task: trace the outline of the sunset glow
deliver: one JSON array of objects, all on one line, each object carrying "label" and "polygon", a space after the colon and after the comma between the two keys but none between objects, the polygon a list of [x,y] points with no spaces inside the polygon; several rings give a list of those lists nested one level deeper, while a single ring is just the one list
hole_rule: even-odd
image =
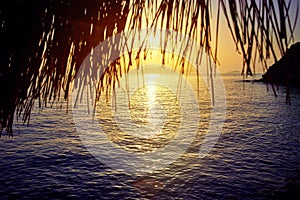
[{"label": "sunset glow", "polygon": [[37,1],[15,0],[3,1],[0,7],[0,159],[0,199],[162,199],[300,199],[300,20],[296,19],[300,9],[300,0],[107,0],[103,1],[61,0],[41,0]]}]

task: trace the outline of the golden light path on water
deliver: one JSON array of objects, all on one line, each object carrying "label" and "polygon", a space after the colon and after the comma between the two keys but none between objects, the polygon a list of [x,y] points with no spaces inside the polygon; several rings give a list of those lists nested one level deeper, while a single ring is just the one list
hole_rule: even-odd
[{"label": "golden light path on water", "polygon": [[[75,102],[73,113],[77,130],[84,145],[97,159],[113,168],[130,173],[152,172],[156,170],[160,170],[172,163],[184,154],[194,141],[196,136],[199,132],[203,133],[201,122],[200,105],[205,108],[203,114],[210,113],[212,120],[205,120],[210,124],[205,129],[202,139],[198,144],[199,150],[194,156],[205,157],[213,147],[219,137],[223,125],[225,105],[225,95],[222,80],[218,77],[214,79],[214,86],[217,96],[213,98],[217,106],[212,106],[210,86],[210,80],[208,76],[208,69],[200,68],[199,76],[195,76],[196,57],[191,55],[184,65],[181,60],[186,57],[176,50],[180,63],[173,59],[173,55],[167,55],[162,59],[166,61],[162,66],[160,58],[153,53],[153,61],[152,65],[145,61],[136,60],[136,68],[130,67],[130,71],[117,78],[109,76],[103,82],[108,83],[113,79],[116,84],[112,87],[105,87],[101,97],[105,99],[97,101],[95,115],[89,112],[89,107],[95,105],[93,91],[73,90],[72,95]],[[82,65],[82,71],[76,75],[77,81],[83,81],[80,74],[89,72],[99,58],[95,55],[92,59],[88,56]],[[101,50],[109,45],[110,39],[95,48]],[[186,75],[190,68],[194,68],[194,72],[188,81]],[[86,88],[98,88],[93,81],[89,81]],[[76,103],[79,91],[82,99],[87,99],[86,103],[82,102]],[[91,72],[102,73],[101,69],[95,66]],[[138,41],[129,48],[134,49],[139,47]],[[204,97],[209,97],[207,103],[199,102]],[[151,44],[154,49],[160,48],[160,44]],[[126,55],[120,66],[126,66]],[[184,38],[181,43],[189,43],[190,39]],[[188,54],[197,51],[196,46]],[[117,57],[121,55],[119,51],[118,55],[112,54]],[[127,37],[128,41],[132,40]],[[206,132],[209,137],[205,136]]]},{"label": "golden light path on water", "polygon": [[157,98],[156,93],[159,92],[157,86],[155,85],[147,85],[145,88],[148,101],[147,100],[148,110],[148,116],[150,131],[146,133],[150,135],[154,135],[160,133],[161,133],[161,129],[164,122],[164,120],[165,116],[163,115],[164,113],[158,111],[163,109],[161,105],[157,102]]},{"label": "golden light path on water", "polygon": [[[190,107],[191,113],[194,108],[200,111],[198,118],[201,122],[196,121],[186,132],[191,131],[201,125],[201,129],[196,132],[201,135],[205,134],[208,125],[211,109],[209,93],[206,85],[202,79],[199,90],[197,93],[196,80],[196,76],[192,75],[187,77],[181,77],[190,79],[180,84],[179,80],[181,75],[173,71],[173,69],[158,66],[144,74],[137,73],[134,69],[128,75],[128,77],[120,80],[120,87],[116,89],[116,93],[115,100],[106,102],[106,98],[102,97],[97,105],[97,112],[96,116],[99,121],[99,125],[105,133],[108,139],[120,148],[133,152],[150,152],[155,151],[163,147],[173,140],[180,130],[183,122],[182,119],[190,116],[182,116],[182,103],[179,98],[184,98],[189,102],[183,105]],[[195,99],[199,94],[198,104],[194,105],[191,97],[183,92],[191,87]],[[127,92],[126,84],[130,85]]]}]

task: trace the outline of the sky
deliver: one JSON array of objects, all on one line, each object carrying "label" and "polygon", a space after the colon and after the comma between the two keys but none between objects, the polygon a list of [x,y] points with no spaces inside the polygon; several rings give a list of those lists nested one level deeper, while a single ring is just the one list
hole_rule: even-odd
[{"label": "sky", "polygon": [[[221,73],[236,71],[241,72],[243,63],[242,55],[237,52],[236,47],[233,40],[228,27],[226,19],[221,8],[220,17],[219,29],[218,50],[218,56],[219,64],[218,68]],[[215,41],[215,33],[217,10],[217,0],[212,0],[212,7],[211,12],[212,10],[210,21],[211,19],[212,39],[212,43],[213,51],[214,53]],[[294,42],[300,41],[300,21],[298,16],[298,19],[294,34],[294,38],[295,38]],[[291,17],[293,21],[295,19],[297,0],[291,0],[293,6],[291,6]],[[263,73],[263,67],[260,63],[256,63],[255,70],[256,73]],[[268,66],[270,66],[275,62],[272,58],[268,60]],[[277,53],[277,57],[280,58],[279,50]],[[275,7],[277,6],[275,1]],[[291,22],[294,23],[294,21]]]},{"label": "sky", "polygon": [[[221,13],[220,20],[220,30],[219,35],[218,58],[220,62],[220,64],[219,68],[220,72],[240,71],[241,73],[242,67],[242,57],[236,50],[236,48],[231,35],[227,26],[227,23],[225,18]],[[295,37],[295,42],[300,41],[300,21],[298,16],[298,19],[294,35]],[[256,70],[257,74],[262,72],[262,67],[259,63],[258,65],[257,63]],[[215,23],[216,19],[215,15],[214,13],[211,19],[212,24],[214,24]],[[217,6],[213,4],[212,7],[213,13],[217,11]],[[291,10],[292,16],[293,19],[295,16],[295,8],[294,6],[294,10]],[[271,60],[268,62],[269,66],[273,64],[274,62],[275,61]],[[292,4],[296,2],[296,0],[292,0]],[[212,26],[215,27],[214,25]]]}]

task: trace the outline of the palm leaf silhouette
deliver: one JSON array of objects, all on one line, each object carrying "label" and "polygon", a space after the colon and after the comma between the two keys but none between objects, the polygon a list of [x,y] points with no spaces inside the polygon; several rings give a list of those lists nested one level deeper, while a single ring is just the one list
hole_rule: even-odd
[{"label": "palm leaf silhouette", "polygon": [[[201,47],[197,55],[201,61],[204,51],[213,61],[210,71],[218,64],[218,53],[219,18],[224,16],[237,49],[242,55],[243,59],[242,74],[251,76],[255,70],[255,63],[259,60],[266,71],[267,67],[267,61],[271,56],[276,62],[279,56],[283,56],[293,40],[298,15],[298,2],[279,0],[275,1],[269,0],[256,1],[252,0],[217,0],[216,7],[212,8],[213,1],[209,0],[140,0],[122,1],[118,0],[100,1],[95,0],[84,2],[79,0],[26,2],[13,0],[1,6],[0,18],[2,23],[0,30],[1,45],[0,76],[0,90],[3,95],[0,99],[0,118],[1,130],[6,127],[8,134],[12,136],[12,126],[15,114],[20,117],[27,124],[30,119],[30,113],[34,103],[38,101],[40,107],[46,106],[62,99],[67,101],[73,80],[77,73],[81,64],[90,51],[101,42],[116,33],[128,30],[144,27],[155,31],[159,28],[175,30],[188,36],[198,42]],[[147,55],[147,45],[145,44],[138,52],[138,56],[134,57],[129,53],[130,62],[127,67],[122,68],[120,58],[106,68],[98,84],[97,91],[97,97],[103,93],[107,94],[115,89],[119,77],[127,73],[133,61],[140,58],[142,54]],[[163,56],[162,63],[165,63],[165,45],[163,40],[161,52]],[[290,13],[291,7],[297,7],[294,17]],[[217,16],[212,16],[212,9],[217,9]],[[215,26],[211,22],[211,17],[216,17]],[[183,60],[181,67],[181,72],[185,73]],[[108,59],[109,55],[102,55],[104,60]],[[120,45],[112,47],[117,51]],[[93,75],[86,72],[86,78]],[[211,45],[213,40],[216,46]],[[125,43],[122,48],[127,48]],[[78,82],[77,87],[82,87]],[[182,50],[188,47],[182,46]],[[272,84],[275,95],[276,91]],[[279,51],[279,55],[275,52]]]}]

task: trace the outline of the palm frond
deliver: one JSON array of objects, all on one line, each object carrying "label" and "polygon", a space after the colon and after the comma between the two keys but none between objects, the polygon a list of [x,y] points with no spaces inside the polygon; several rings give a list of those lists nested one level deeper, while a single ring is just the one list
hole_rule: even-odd
[{"label": "palm frond", "polygon": [[[225,17],[230,32],[238,50],[242,53],[243,60],[242,75],[252,75],[257,61],[261,62],[265,70],[267,69],[267,60],[271,56],[276,61],[279,56],[283,56],[289,46],[293,42],[298,14],[298,2],[279,0],[275,1],[269,0],[256,1],[252,0],[218,0],[216,5],[217,13],[217,23],[212,25],[211,20],[214,1],[208,0],[136,0],[126,1],[112,0],[100,2],[95,0],[86,3],[79,0],[59,1],[52,1],[48,0],[36,3],[13,1],[1,5],[0,20],[3,24],[0,31],[1,44],[8,44],[1,46],[0,79],[0,89],[4,96],[0,98],[0,119],[1,129],[7,126],[7,132],[12,135],[12,126],[15,114],[20,117],[27,124],[30,119],[30,113],[35,101],[39,102],[40,107],[51,105],[56,101],[67,100],[72,86],[79,87],[78,100],[85,89],[83,83],[72,83],[84,59],[90,52],[103,58],[102,66],[111,55],[92,51],[98,44],[114,34],[132,29],[146,28],[148,31],[165,30],[171,29],[187,35],[202,47],[198,50],[197,59],[200,65],[204,51],[212,59],[214,66],[218,64],[218,47],[219,17]],[[125,76],[132,65],[133,60],[138,60],[142,57],[147,58],[147,43],[142,43],[137,55],[129,54],[129,64],[125,67],[119,58],[103,71],[99,81],[89,70],[82,75],[82,80],[98,81],[97,90],[89,89],[97,93],[95,101],[100,94],[113,92],[120,76]],[[161,41],[162,64],[164,64],[167,43],[166,39]],[[111,44],[115,52],[121,48],[128,48],[129,44]],[[181,72],[185,73],[184,61],[180,58],[178,62]],[[291,14],[291,7],[297,7],[294,19]],[[187,46],[181,46],[182,51],[187,52]],[[209,69],[212,75],[213,68],[211,65]],[[214,38],[216,46],[212,46]],[[212,36],[215,30],[215,38]]]}]

